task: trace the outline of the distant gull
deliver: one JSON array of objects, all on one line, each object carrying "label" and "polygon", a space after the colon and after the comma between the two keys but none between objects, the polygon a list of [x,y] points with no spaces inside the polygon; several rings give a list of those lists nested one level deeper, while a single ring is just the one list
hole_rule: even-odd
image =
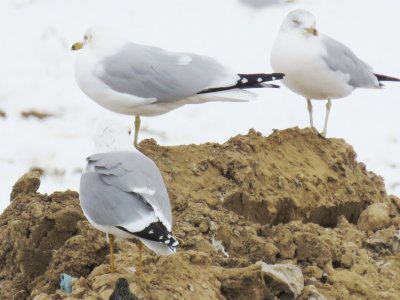
[{"label": "distant gull", "polygon": [[255,9],[260,9],[268,6],[281,5],[287,4],[296,1],[294,0],[238,0],[242,3],[251,7]]},{"label": "distant gull", "polygon": [[327,99],[324,128],[321,134],[326,137],[329,114],[331,106],[331,99],[346,97],[357,88],[382,88],[381,81],[400,81],[400,79],[374,73],[372,69],[368,64],[361,60],[347,47],[341,43],[329,37],[318,32],[315,27],[316,22],[315,18],[310,12],[303,10],[296,10],[289,13],[283,23],[272,50],[271,55],[271,64],[274,70],[285,73],[286,77],[283,82],[288,88],[306,98],[310,121],[310,126],[314,128],[311,99]]},{"label": "distant gull", "polygon": [[82,49],[76,60],[75,69],[75,77],[80,88],[90,98],[105,108],[118,113],[129,115],[135,115],[135,128],[134,145],[137,146],[138,134],[140,126],[140,116],[154,116],[163,114],[186,104],[195,104],[213,101],[248,101],[254,99],[256,94],[241,89],[268,87],[279,87],[275,85],[262,83],[283,78],[283,74],[238,74],[212,58],[195,54],[171,52],[158,48],[133,43],[125,40],[109,28],[99,27],[93,27],[84,34],[83,41],[73,44],[72,50]]},{"label": "distant gull", "polygon": [[[116,123],[103,124],[97,133],[95,143],[97,152],[87,158],[87,166],[81,177],[80,186],[80,204],[87,219],[94,227],[108,235],[110,244],[110,259],[111,271],[115,271],[113,254],[115,237],[124,238],[137,238],[158,255],[169,255],[175,253],[179,242],[171,235],[172,219],[171,208],[167,191],[160,172],[155,163],[132,146],[129,134],[129,128]],[[141,273],[141,243],[139,243],[139,273]]]}]

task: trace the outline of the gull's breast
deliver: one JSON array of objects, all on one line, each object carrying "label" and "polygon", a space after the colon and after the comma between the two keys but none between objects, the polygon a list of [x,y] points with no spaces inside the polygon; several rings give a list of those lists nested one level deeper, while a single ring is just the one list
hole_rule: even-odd
[{"label": "gull's breast", "polygon": [[314,99],[341,98],[346,96],[352,92],[353,88],[347,83],[349,80],[349,75],[333,71],[329,69],[322,57],[324,49],[320,46],[319,39],[312,37],[308,38],[304,37],[299,37],[289,34],[280,34],[273,47],[271,54],[271,64],[274,71],[285,73],[285,79],[282,81],[284,85],[294,92],[307,98]]}]

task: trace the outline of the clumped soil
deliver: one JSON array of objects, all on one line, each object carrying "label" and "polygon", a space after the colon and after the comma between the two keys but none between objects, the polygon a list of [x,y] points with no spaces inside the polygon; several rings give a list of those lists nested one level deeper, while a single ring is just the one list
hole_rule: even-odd
[{"label": "clumped soil", "polygon": [[[116,259],[117,273],[109,273],[106,237],[90,226],[85,219],[79,206],[78,193],[69,191],[45,195],[37,193],[39,174],[34,172],[25,175],[15,185],[9,206],[0,217],[0,299],[108,299],[118,278],[123,277],[128,280],[132,292],[140,299],[387,299],[400,299],[400,199],[386,194],[382,178],[366,170],[365,164],[357,162],[354,150],[341,139],[324,139],[313,130],[294,128],[275,132],[266,137],[251,129],[247,135],[239,135],[222,144],[211,143],[168,147],[160,146],[153,140],[145,140],[140,145],[142,151],[156,162],[162,173],[169,192],[174,218],[174,233],[181,243],[177,254],[169,257],[158,257],[149,250],[144,251],[143,274],[137,274],[138,248],[135,241],[118,240]],[[71,295],[59,290],[60,273],[65,273],[76,277]]]}]

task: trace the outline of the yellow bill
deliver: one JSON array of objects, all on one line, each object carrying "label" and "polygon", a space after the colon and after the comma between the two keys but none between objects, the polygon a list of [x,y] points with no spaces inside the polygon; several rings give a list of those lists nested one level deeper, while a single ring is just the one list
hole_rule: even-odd
[{"label": "yellow bill", "polygon": [[316,36],[318,35],[318,32],[315,27],[310,27],[306,29],[307,32]]}]

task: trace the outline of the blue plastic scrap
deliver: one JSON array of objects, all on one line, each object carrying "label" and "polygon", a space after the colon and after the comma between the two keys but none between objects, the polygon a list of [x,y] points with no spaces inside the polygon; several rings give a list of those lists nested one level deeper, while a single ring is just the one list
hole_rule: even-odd
[{"label": "blue plastic scrap", "polygon": [[72,291],[72,283],[76,278],[73,277],[65,273],[61,273],[60,278],[61,279],[60,284],[60,288],[67,293],[71,293]]}]

